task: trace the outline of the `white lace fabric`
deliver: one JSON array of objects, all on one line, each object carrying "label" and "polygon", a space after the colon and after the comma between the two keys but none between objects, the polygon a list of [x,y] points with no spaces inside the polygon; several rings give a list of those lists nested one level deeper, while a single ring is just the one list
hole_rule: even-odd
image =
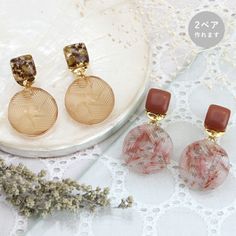
[{"label": "white lace fabric", "polygon": [[[30,236],[45,235],[66,235],[96,236],[109,235],[116,236],[120,235],[165,236],[208,236],[233,236],[236,231],[236,150],[235,146],[236,124],[236,43],[236,5],[234,0],[206,0],[196,1],[182,0],[178,1],[170,0],[146,0],[137,2],[147,29],[152,49],[152,70],[150,87],[164,88],[172,92],[173,96],[168,114],[162,125],[171,136],[174,144],[174,152],[171,163],[166,170],[150,175],[140,175],[129,170],[124,164],[121,151],[124,137],[131,128],[148,121],[141,108],[120,131],[104,142],[88,149],[68,156],[58,158],[31,160],[3,153],[0,155],[9,163],[16,163],[21,162],[36,172],[42,169],[48,170],[48,177],[52,179],[60,179],[64,177],[71,177],[94,186],[109,186],[111,190],[112,205],[116,205],[120,198],[132,195],[135,201],[133,209],[123,210],[114,209],[92,213],[88,212],[81,212],[78,216],[60,215],[53,216],[42,220],[30,221],[19,215],[4,199],[4,195],[0,195],[0,215],[1,235],[26,235]],[[229,107],[232,112],[230,122],[226,134],[218,141],[228,153],[232,165],[229,176],[224,184],[215,190],[207,192],[190,191],[179,177],[178,162],[182,151],[184,147],[194,141],[205,137],[203,122],[207,107],[213,103]],[[191,42],[188,36],[188,23],[195,13],[206,10],[215,12],[223,18],[226,28],[224,40],[214,48],[207,50],[201,50]]]}]

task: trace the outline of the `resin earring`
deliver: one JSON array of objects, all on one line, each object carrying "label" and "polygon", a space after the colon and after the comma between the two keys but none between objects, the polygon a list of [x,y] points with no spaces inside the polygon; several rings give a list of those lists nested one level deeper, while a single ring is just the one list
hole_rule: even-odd
[{"label": "resin earring", "polygon": [[33,59],[31,55],[24,55],[19,57],[18,57],[11,60],[10,63],[12,69],[13,75],[17,83],[24,87],[24,89],[13,96],[9,104],[8,111],[8,118],[10,123],[14,129],[23,134],[31,136],[35,136],[40,135],[46,132],[53,126],[56,121],[58,114],[58,110],[57,105],[55,100],[49,93],[42,89],[35,87],[31,87],[35,79],[36,72],[36,68]]},{"label": "resin earring", "polygon": [[65,105],[68,112],[71,117],[76,121],[80,123],[90,125],[99,123],[103,121],[109,116],[113,109],[114,105],[114,94],[111,88],[105,81],[98,77],[94,76],[89,76],[85,75],[85,73],[89,63],[89,58],[88,53],[86,47],[84,43],[80,43],[78,44],[73,44],[65,47],[64,52],[68,67],[74,75],[75,79],[73,83],[69,87],[66,93],[65,98]]},{"label": "resin earring", "polygon": [[161,128],[159,123],[166,115],[168,109],[171,96],[169,92],[153,88],[149,90],[146,102],[146,113],[150,121],[151,122],[143,124],[132,129],[127,135],[124,140],[123,147],[123,156],[127,165],[132,169],[137,172],[141,173],[146,174],[154,173],[161,169],[165,167],[169,164],[173,148],[173,144],[171,139],[167,132],[166,132]]},{"label": "resin earring", "polygon": [[224,134],[230,117],[230,110],[224,107],[216,105],[210,105],[206,116],[204,125],[209,138],[197,141],[187,146],[183,152],[181,157],[180,164],[180,175],[187,185],[192,189],[205,190],[213,189],[222,184],[228,175],[230,167],[229,159],[227,153],[221,146],[216,143],[217,138]]}]

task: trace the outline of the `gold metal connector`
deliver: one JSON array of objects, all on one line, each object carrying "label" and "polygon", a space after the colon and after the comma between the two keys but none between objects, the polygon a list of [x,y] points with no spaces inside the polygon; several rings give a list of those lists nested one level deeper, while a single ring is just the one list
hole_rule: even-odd
[{"label": "gold metal connector", "polygon": [[155,124],[159,122],[164,119],[166,115],[156,114],[146,111],[146,114],[149,119],[149,121],[151,124]]},{"label": "gold metal connector", "polygon": [[218,140],[216,139],[224,135],[226,133],[224,132],[218,132],[213,130],[205,129],[207,134],[208,134],[208,139],[215,142]]}]

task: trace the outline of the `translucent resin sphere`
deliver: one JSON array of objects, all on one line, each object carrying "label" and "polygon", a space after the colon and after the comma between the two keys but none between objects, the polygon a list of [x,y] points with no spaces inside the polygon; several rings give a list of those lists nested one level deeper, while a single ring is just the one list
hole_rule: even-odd
[{"label": "translucent resin sphere", "polygon": [[73,82],[69,87],[66,93],[65,98],[65,105],[68,112],[73,119],[78,122],[89,125],[95,124],[99,123],[103,121],[109,116],[113,109],[115,100],[113,91],[111,87],[103,80],[95,76],[88,76],[80,78],[73,81]]},{"label": "translucent resin sphere", "polygon": [[58,108],[55,100],[49,93],[42,89],[34,87],[30,87],[19,92],[14,95],[9,104],[8,113],[8,118],[10,123],[14,129],[21,133],[25,135],[31,136],[35,136],[40,135],[48,131],[55,123],[57,119],[58,113]]},{"label": "translucent resin sphere", "polygon": [[182,178],[189,187],[193,189],[204,190],[214,189],[215,188],[222,184],[228,175],[230,167],[228,156],[225,150],[220,146],[214,142],[206,139],[204,140],[197,141],[193,143],[186,147],[182,154],[180,162],[180,174]]},{"label": "translucent resin sphere", "polygon": [[144,124],[139,126],[138,126],[131,130],[127,135],[124,141],[123,148],[123,156],[127,165],[132,169],[137,172],[141,173],[146,174],[154,173],[163,168],[165,168],[170,161],[170,157],[172,153],[173,148],[173,144],[171,139],[169,135],[160,127],[156,125],[150,124]]}]

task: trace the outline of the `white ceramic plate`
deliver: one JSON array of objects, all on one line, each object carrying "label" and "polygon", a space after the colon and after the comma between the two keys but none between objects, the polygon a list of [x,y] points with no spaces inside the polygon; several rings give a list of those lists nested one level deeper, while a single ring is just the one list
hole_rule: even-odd
[{"label": "white ceramic plate", "polygon": [[[149,49],[142,21],[134,3],[130,1],[111,0],[107,1],[98,0],[94,1],[62,0],[1,0],[0,17],[1,26],[0,37],[0,67],[0,145],[2,150],[15,154],[30,157],[50,157],[64,155],[97,143],[110,135],[129,119],[143,97],[148,80],[149,60]],[[87,126],[76,123],[69,117],[64,106],[64,95],[68,87],[73,82],[73,77],[67,68],[62,49],[65,45],[85,41],[90,57],[90,65],[88,74],[99,76],[111,85],[114,91],[116,101],[114,110],[107,120],[100,124],[91,126]],[[45,89],[55,97],[59,108],[59,116],[55,126],[45,135],[35,138],[27,138],[17,133],[9,124],[7,116],[8,103],[14,94],[22,89],[14,80],[10,69],[9,62],[11,58],[28,53],[33,55],[37,70],[35,86]]]}]

